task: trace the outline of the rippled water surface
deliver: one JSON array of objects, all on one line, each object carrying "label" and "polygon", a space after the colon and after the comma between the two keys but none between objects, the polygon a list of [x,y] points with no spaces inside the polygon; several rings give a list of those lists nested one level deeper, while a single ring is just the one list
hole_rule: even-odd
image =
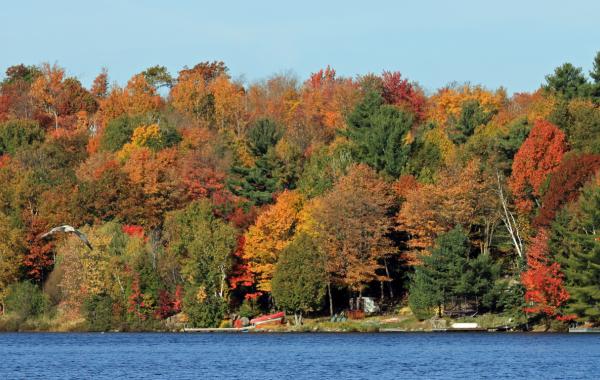
[{"label": "rippled water surface", "polygon": [[0,378],[15,379],[82,378],[107,379],[128,378],[139,379],[162,378],[185,379],[402,379],[409,378],[444,379],[487,378],[600,379],[600,335],[552,334],[345,334],[202,334],[118,333],[96,334],[9,333],[0,335]]}]

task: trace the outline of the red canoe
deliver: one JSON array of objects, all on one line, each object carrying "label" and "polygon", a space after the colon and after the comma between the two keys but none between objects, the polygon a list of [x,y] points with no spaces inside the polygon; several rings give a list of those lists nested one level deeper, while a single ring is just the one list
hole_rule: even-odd
[{"label": "red canoe", "polygon": [[278,312],[278,313],[267,315],[261,316],[250,320],[250,323],[255,326],[256,326],[268,323],[279,324],[283,323],[284,318],[286,313],[282,312]]}]

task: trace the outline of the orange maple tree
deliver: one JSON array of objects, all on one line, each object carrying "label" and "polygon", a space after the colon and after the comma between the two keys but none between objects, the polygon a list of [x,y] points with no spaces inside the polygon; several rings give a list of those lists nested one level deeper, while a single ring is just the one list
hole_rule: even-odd
[{"label": "orange maple tree", "polygon": [[330,281],[350,287],[353,291],[361,292],[369,281],[377,280],[384,281],[389,279],[380,271],[384,268],[382,259],[396,252],[388,235],[394,225],[388,214],[395,201],[389,185],[379,177],[375,171],[366,165],[360,163],[350,168],[347,175],[340,178],[331,191],[327,193],[312,206],[308,231],[320,241],[327,255],[326,268],[330,275]]},{"label": "orange maple tree", "polygon": [[401,182],[395,186],[400,196],[405,199],[396,217],[397,229],[408,234],[408,251],[404,254],[409,263],[414,264],[419,263],[418,256],[432,247],[437,236],[441,233],[449,230],[457,225],[462,225],[467,231],[486,214],[486,209],[490,207],[495,200],[491,179],[481,171],[478,161],[473,160],[464,167],[456,166],[446,169],[440,176],[435,184],[422,184],[408,189],[398,188]]},{"label": "orange maple tree", "polygon": [[277,260],[280,254],[292,240],[294,235],[299,213],[302,207],[303,200],[299,193],[291,191],[285,191],[277,196],[276,203],[266,208],[264,212],[259,215],[254,225],[250,227],[245,236],[244,258],[248,263],[248,269],[256,279],[258,289],[267,292],[271,292],[271,281]]}]

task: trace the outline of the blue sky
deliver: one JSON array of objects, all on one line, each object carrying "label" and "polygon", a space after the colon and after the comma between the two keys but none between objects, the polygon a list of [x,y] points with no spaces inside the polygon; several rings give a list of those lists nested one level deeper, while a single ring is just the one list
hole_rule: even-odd
[{"label": "blue sky", "polygon": [[132,75],[154,64],[166,65],[174,75],[185,65],[191,66],[203,60],[224,60],[234,78],[243,78],[248,82],[263,79],[273,74],[292,70],[301,79],[329,64],[341,75],[352,75],[389,70],[398,70],[430,91],[453,81],[466,81],[492,88],[504,85],[510,93],[535,90],[555,67],[568,61],[589,71],[595,54],[600,48],[600,1],[588,0],[519,0],[487,1],[480,0],[348,1],[217,1],[99,0],[93,1],[57,0],[51,1],[13,0],[0,6],[0,71],[16,63],[36,64],[46,61],[59,64],[88,85],[103,66],[108,68],[111,79],[123,83]]}]

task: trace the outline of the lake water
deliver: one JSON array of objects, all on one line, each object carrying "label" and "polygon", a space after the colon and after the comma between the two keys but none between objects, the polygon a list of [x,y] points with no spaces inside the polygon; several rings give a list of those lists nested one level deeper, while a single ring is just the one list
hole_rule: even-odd
[{"label": "lake water", "polygon": [[554,379],[600,379],[600,334],[465,334],[459,333],[313,334],[249,334],[89,333],[0,333],[0,378],[5,379],[115,379],[119,378],[146,379],[154,378],[193,379],[402,379],[418,378],[431,379],[499,378]]}]

